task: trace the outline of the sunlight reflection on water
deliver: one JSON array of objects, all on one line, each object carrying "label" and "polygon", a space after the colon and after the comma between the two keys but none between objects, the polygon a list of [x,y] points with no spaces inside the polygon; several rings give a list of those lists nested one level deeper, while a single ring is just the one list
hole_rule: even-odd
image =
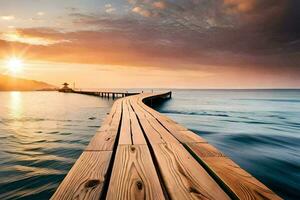
[{"label": "sunlight reflection on water", "polygon": [[89,96],[74,94],[64,94],[56,92],[0,92],[0,149],[0,199],[49,199],[57,187],[83,150],[100,125],[102,120],[109,111],[113,101]]},{"label": "sunlight reflection on water", "polygon": [[20,118],[20,117],[22,114],[22,96],[21,92],[15,91],[11,92],[10,93],[10,113],[11,117],[16,118]]}]

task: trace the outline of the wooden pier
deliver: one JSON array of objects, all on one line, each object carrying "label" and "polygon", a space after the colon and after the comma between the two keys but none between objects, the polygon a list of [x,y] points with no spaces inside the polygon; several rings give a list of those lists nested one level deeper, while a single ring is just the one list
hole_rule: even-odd
[{"label": "wooden pier", "polygon": [[[277,195],[235,163],[229,158],[198,135],[167,117],[162,115],[148,106],[158,101],[171,98],[171,92],[159,94],[148,93],[126,96],[116,100],[110,112],[97,132],[58,188],[51,199],[107,199],[112,200],[139,199],[214,199],[218,200],[227,199],[281,199]],[[79,93],[105,97],[100,93],[78,92]]]},{"label": "wooden pier", "polygon": [[73,93],[75,93],[89,95],[102,97],[115,99],[116,98],[125,97],[138,94],[140,93],[126,92],[112,92],[98,91],[100,92],[96,91],[97,92],[93,91],[85,91],[77,90],[73,90]]}]

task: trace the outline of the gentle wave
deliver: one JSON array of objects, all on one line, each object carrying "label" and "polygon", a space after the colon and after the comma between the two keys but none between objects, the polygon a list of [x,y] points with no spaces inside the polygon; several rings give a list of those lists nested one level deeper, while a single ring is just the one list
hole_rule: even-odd
[{"label": "gentle wave", "polygon": [[189,115],[210,116],[228,117],[231,117],[227,114],[218,114],[214,113],[202,112],[188,112],[184,111],[168,110],[163,110],[165,111],[161,111],[161,113],[170,114],[176,114]]},{"label": "gentle wave", "polygon": [[296,99],[260,99],[254,98],[256,99],[236,99],[234,100],[244,101],[242,100],[249,101],[254,101],[252,100],[256,101],[260,101],[275,102],[279,102],[294,103],[300,103],[300,100]]},{"label": "gentle wave", "polygon": [[[20,98],[22,98],[22,105],[15,106],[11,107],[11,103],[5,95],[9,95],[9,93],[0,93],[1,102],[0,107],[0,149],[0,176],[3,177],[0,181],[0,200],[17,199],[49,199],[72,166],[88,143],[90,139],[95,133],[106,114],[110,109],[112,102],[88,96],[80,95],[63,95],[55,92],[49,93],[20,93]],[[1,101],[5,99],[9,101]]]}]

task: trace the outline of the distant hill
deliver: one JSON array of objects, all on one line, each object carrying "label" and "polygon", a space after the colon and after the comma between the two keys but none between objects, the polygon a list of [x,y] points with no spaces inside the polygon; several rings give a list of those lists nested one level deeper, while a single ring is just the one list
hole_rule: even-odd
[{"label": "distant hill", "polygon": [[57,89],[57,87],[43,82],[33,80],[29,80],[21,78],[14,77],[0,74],[0,91],[27,91],[46,90],[53,90]]}]

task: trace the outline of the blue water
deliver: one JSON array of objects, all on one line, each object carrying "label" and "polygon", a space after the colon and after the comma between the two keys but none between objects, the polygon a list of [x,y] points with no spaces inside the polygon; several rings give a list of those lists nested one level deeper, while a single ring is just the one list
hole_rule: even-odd
[{"label": "blue water", "polygon": [[[174,90],[172,99],[160,105],[157,109],[200,135],[217,147],[253,175],[285,199],[300,199],[300,90]],[[0,92],[0,199],[49,199],[97,130],[113,103],[111,100],[76,94],[65,94],[54,92]]]},{"label": "blue water", "polygon": [[55,92],[0,92],[0,166],[0,200],[13,199],[49,199],[58,186],[97,130],[100,125],[103,118],[110,109],[113,102],[95,97],[75,94],[66,94]]},{"label": "blue water", "polygon": [[158,110],[197,133],[209,142],[217,147],[254,176],[282,197],[286,199],[300,199],[300,90],[174,90],[172,99],[157,107]]}]

